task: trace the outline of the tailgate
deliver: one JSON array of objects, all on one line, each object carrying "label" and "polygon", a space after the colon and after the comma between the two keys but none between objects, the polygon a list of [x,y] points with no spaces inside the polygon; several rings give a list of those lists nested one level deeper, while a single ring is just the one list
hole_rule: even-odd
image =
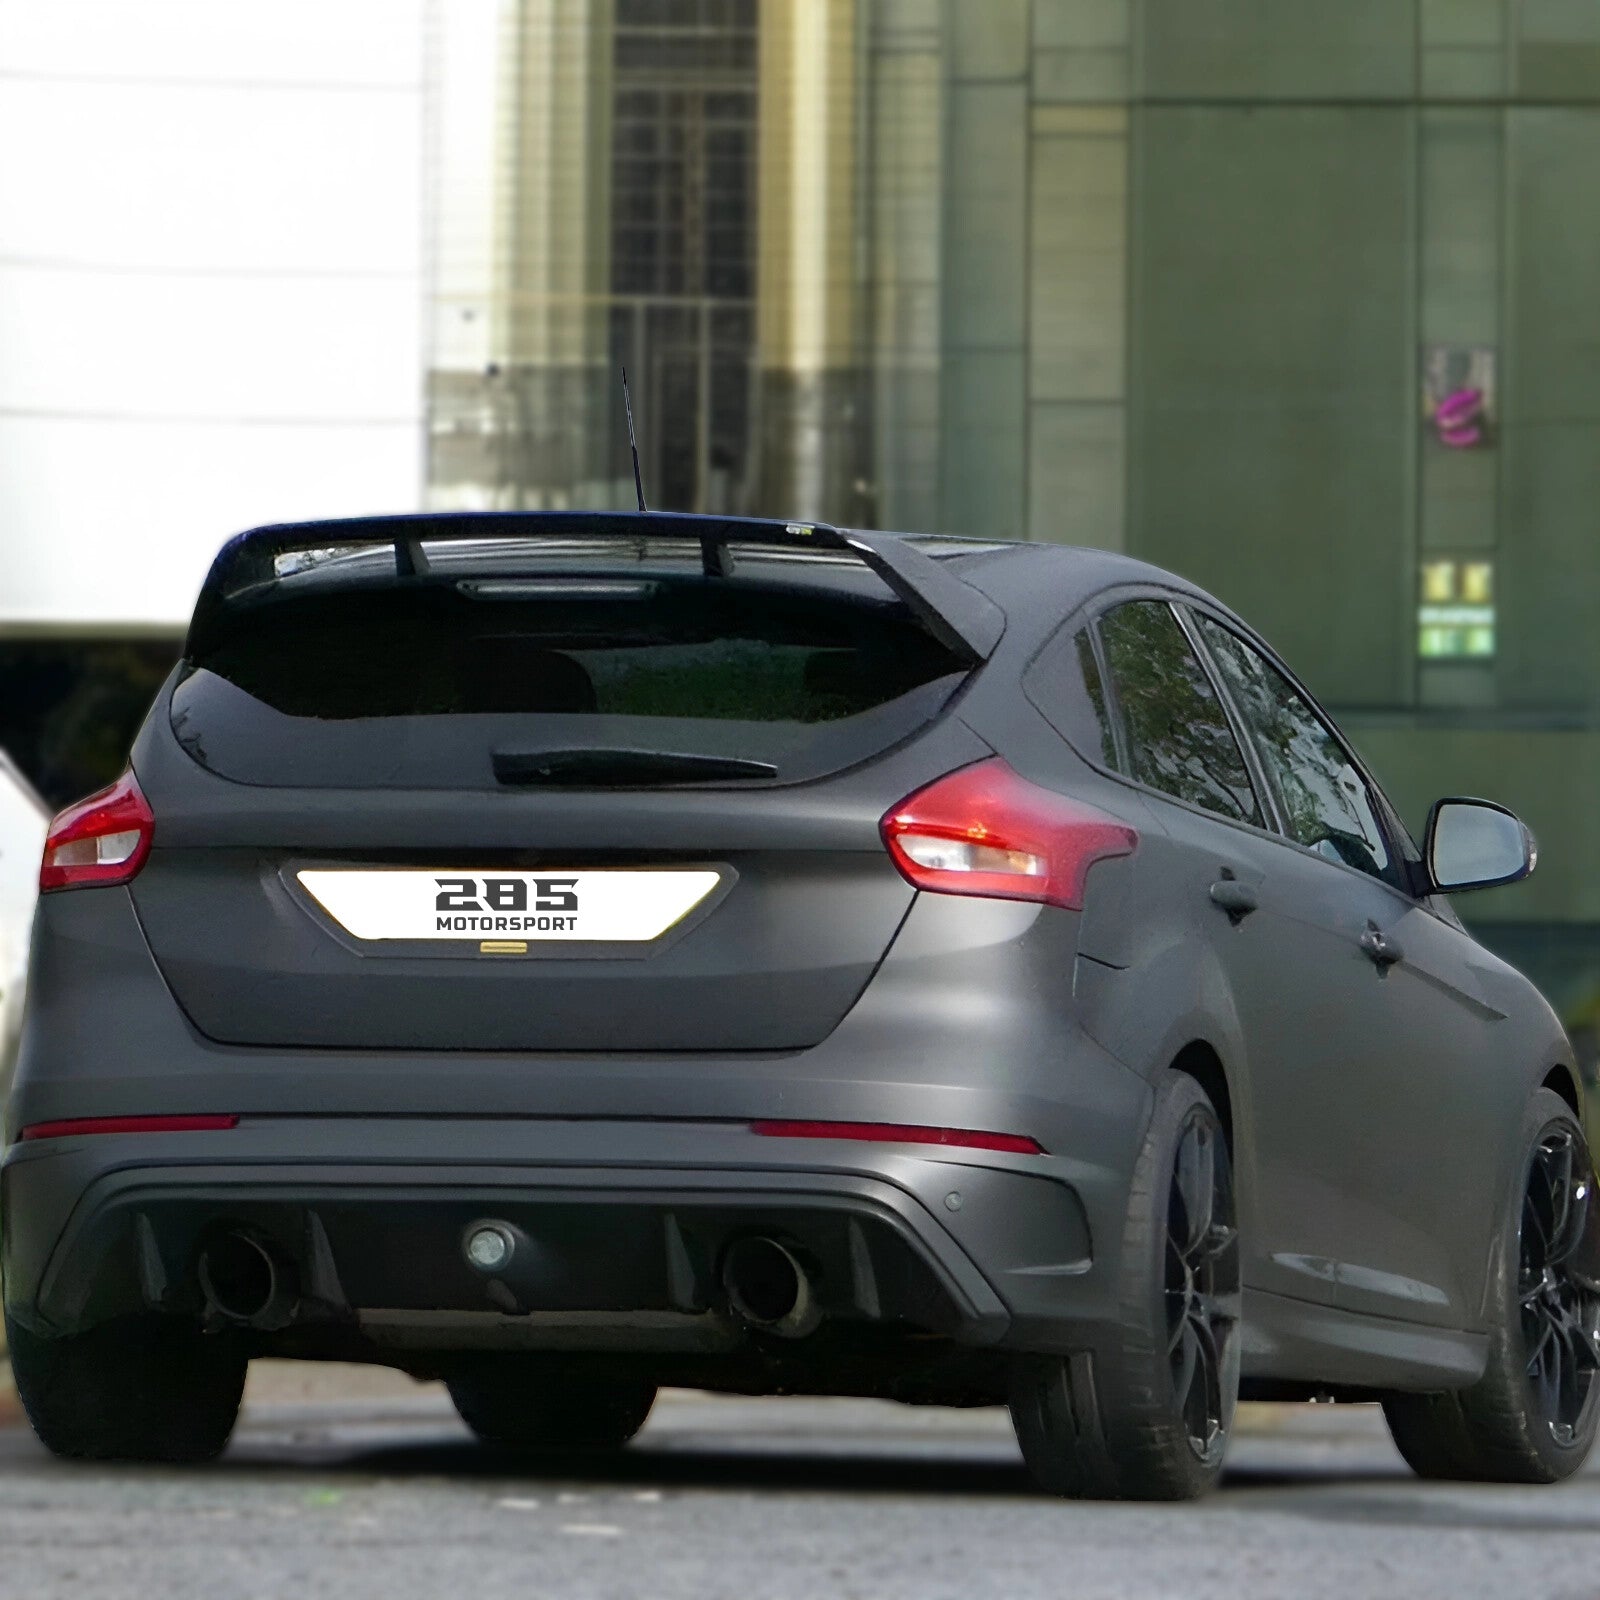
[{"label": "tailgate", "polygon": [[987,750],[948,710],[996,632],[992,605],[925,556],[892,546],[860,553],[845,536],[818,530],[669,518],[579,520],[532,517],[361,524],[327,531],[261,530],[228,547],[206,582],[183,663],[135,747],[135,767],[156,818],[152,853],[130,890],[153,955],[178,1001],[201,1032],[226,1043],[367,1048],[588,1051],[799,1049],[820,1041],[850,1009],[888,949],[914,897],[879,838],[880,817],[909,791]]},{"label": "tailgate", "polygon": [[[679,920],[647,940],[570,941],[503,929],[437,939],[362,939],[341,926],[298,881],[305,871],[339,874],[372,870],[348,853],[307,855],[243,849],[156,849],[133,887],[135,906],[158,964],[179,1002],[202,1033],[230,1043],[373,1048],[556,1050],[787,1049],[812,1045],[832,1030],[861,993],[909,907],[913,892],[879,848],[789,852],[730,850],[625,857],[597,848],[549,854],[531,867],[527,856],[479,848],[436,857],[386,857],[380,870],[477,885],[520,882],[519,874],[561,885],[600,872],[685,876],[693,893],[707,876],[714,886]],[[511,921],[518,913],[437,913],[451,919],[478,915]]]}]

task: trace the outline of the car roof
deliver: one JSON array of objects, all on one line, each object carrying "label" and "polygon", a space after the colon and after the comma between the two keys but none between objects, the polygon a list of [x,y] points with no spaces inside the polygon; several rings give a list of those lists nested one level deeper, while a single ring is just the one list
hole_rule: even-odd
[{"label": "car roof", "polygon": [[1031,635],[1048,632],[1095,595],[1113,588],[1147,586],[1178,593],[1232,615],[1224,605],[1194,583],[1167,570],[1116,551],[1043,542],[950,540],[948,549],[933,548],[931,542],[908,536],[926,548],[929,554],[946,562],[964,581],[988,595],[1006,612],[1009,631]]}]

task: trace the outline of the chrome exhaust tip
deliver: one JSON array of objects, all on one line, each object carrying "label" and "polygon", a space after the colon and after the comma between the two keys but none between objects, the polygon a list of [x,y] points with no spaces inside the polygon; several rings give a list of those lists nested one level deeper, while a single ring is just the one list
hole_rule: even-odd
[{"label": "chrome exhaust tip", "polygon": [[751,1326],[789,1337],[800,1337],[816,1328],[821,1316],[808,1273],[788,1249],[769,1237],[747,1237],[732,1242],[723,1258],[722,1281],[734,1313]]},{"label": "chrome exhaust tip", "polygon": [[263,1329],[284,1326],[290,1319],[293,1298],[284,1273],[270,1249],[244,1231],[232,1231],[212,1241],[200,1253],[196,1274],[209,1311],[225,1322]]}]

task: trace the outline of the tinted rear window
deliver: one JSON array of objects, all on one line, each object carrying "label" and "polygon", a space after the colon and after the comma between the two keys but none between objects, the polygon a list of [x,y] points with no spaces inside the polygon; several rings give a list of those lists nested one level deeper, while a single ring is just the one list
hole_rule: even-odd
[{"label": "tinted rear window", "polygon": [[952,670],[952,659],[917,624],[889,607],[801,599],[711,584],[647,584],[631,596],[533,600],[473,599],[454,590],[335,594],[258,612],[199,664],[277,710],[296,717],[346,718],[522,712],[814,722],[855,715]]},{"label": "tinted rear window", "polygon": [[[174,727],[190,753],[207,765],[250,782],[348,782],[352,755],[334,750],[319,730],[338,724],[349,747],[365,746],[373,773],[394,773],[393,781],[435,782],[443,749],[459,753],[463,736],[489,749],[520,741],[746,755],[773,762],[789,777],[814,775],[818,758],[828,767],[859,722],[863,754],[903,736],[900,718],[879,714],[905,700],[915,725],[960,682],[965,667],[888,594],[668,576],[303,590],[242,607],[173,694]],[[277,778],[249,748],[266,739],[293,770]],[[830,752],[803,748],[836,725]]]}]

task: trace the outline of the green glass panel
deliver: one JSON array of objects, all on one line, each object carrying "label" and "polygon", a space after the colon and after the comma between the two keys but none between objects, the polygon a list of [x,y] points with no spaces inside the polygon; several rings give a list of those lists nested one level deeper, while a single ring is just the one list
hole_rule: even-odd
[{"label": "green glass panel", "polygon": [[1144,93],[1154,96],[1205,99],[1256,97],[1273,99],[1408,98],[1413,92],[1416,74],[1416,13],[1413,5],[1398,0],[1172,0],[1146,0],[1142,8],[1141,45]]}]

